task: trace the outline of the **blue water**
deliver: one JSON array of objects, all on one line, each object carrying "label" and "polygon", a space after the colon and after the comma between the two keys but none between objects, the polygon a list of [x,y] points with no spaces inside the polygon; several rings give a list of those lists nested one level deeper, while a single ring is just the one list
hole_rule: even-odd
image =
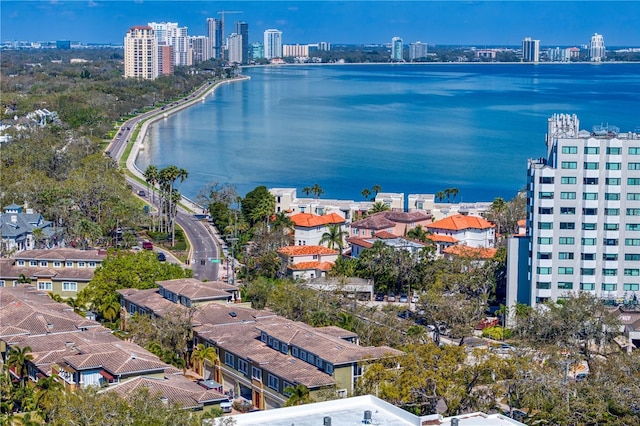
[{"label": "blue water", "polygon": [[596,124],[614,124],[624,131],[640,130],[640,64],[550,64],[546,65],[492,64],[433,64],[429,65],[365,65],[269,67],[244,70],[251,80],[222,86],[202,102],[153,125],[137,164],[143,169],[150,163],[162,167],[172,163],[189,171],[189,178],[181,185],[184,195],[193,196],[208,182],[231,183],[243,195],[257,186],[300,188],[318,183],[325,191],[324,197],[362,200],[361,189],[377,184],[386,192],[431,193],[456,186],[463,201],[489,201],[498,196],[511,199],[525,184],[527,159],[543,156],[547,118],[554,113],[577,113],[583,128],[589,130]]}]

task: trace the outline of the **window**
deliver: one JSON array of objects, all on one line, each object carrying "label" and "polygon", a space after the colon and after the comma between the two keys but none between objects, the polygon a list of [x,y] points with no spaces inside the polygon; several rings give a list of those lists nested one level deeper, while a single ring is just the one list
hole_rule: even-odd
[{"label": "window", "polygon": [[637,291],[640,289],[640,285],[636,283],[637,284],[623,284],[623,290],[626,291]]},{"label": "window", "polygon": [[576,177],[561,177],[561,183],[564,184],[576,184],[577,180]]},{"label": "window", "polygon": [[284,354],[287,354],[289,349],[289,346],[285,343],[281,343],[281,347],[280,351]]},{"label": "window", "polygon": [[564,245],[569,245],[574,244],[575,241],[573,237],[560,237],[559,240],[559,244]]},{"label": "window", "polygon": [[312,364],[313,365],[315,361],[315,358],[313,354],[309,353],[308,352],[307,359],[308,363]]},{"label": "window", "polygon": [[0,288],[4,288],[5,286],[5,280],[0,280]]},{"label": "window", "polygon": [[582,230],[596,230],[597,226],[597,224],[595,223],[583,223],[582,226]]},{"label": "window", "polygon": [[551,274],[552,270],[552,268],[550,267],[537,267],[536,269],[536,273],[542,275],[546,275]]},{"label": "window", "polygon": [[73,292],[77,291],[77,283],[75,282],[63,282],[62,285],[62,290],[65,291],[73,291]]},{"label": "window", "polygon": [[624,275],[627,276],[640,276],[640,269],[624,269]]},{"label": "window", "polygon": [[78,262],[78,267],[80,268],[84,268],[86,267],[86,263],[84,262]]},{"label": "window", "polygon": [[37,261],[33,260],[32,260],[30,261],[29,262],[29,266],[36,267],[37,267],[37,263],[38,265]]},{"label": "window", "polygon": [[550,237],[538,237],[538,244],[552,244],[552,238]]},{"label": "window", "polygon": [[630,185],[640,185],[640,178],[627,178],[627,184]]},{"label": "window", "polygon": [[640,209],[636,208],[627,208],[626,211],[626,215],[629,216],[640,216]]},{"label": "window", "polygon": [[574,268],[572,267],[559,267],[558,270],[558,274],[565,275],[572,275],[574,272]]},{"label": "window", "polygon": [[539,214],[553,214],[553,208],[551,207],[540,207],[538,208]]},{"label": "window", "polygon": [[569,290],[573,289],[573,283],[571,282],[558,282],[557,286],[559,290],[560,289]]},{"label": "window", "polygon": [[609,238],[605,238],[603,241],[604,245],[607,246],[618,246],[619,242],[619,240],[617,239]]},{"label": "window", "polygon": [[577,146],[563,146],[561,150],[562,153],[565,154],[577,154]]},{"label": "window", "polygon": [[620,194],[618,193],[605,193],[605,200],[611,200],[609,201],[616,200],[620,200]]},{"label": "window", "polygon": [[628,170],[640,170],[640,163],[628,163]]},{"label": "window", "polygon": [[625,261],[640,261],[640,254],[625,254]]},{"label": "window", "polygon": [[262,370],[256,367],[252,366],[252,378],[259,381],[262,381]]},{"label": "window", "polygon": [[300,354],[299,358],[305,361],[307,360],[307,355],[306,351],[302,350],[300,350]]},{"label": "window", "polygon": [[554,193],[552,192],[539,192],[539,198],[542,199],[553,199],[554,195]]},{"label": "window", "polygon": [[587,177],[583,178],[583,183],[586,185],[597,185],[598,183],[598,178],[592,177]]},{"label": "window", "polygon": [[17,266],[25,266],[25,261],[23,260],[18,260],[17,262]]},{"label": "window", "polygon": [[95,268],[96,266],[96,262],[88,262],[88,267],[91,268]]},{"label": "window", "polygon": [[63,264],[59,261],[54,261],[53,265],[55,269],[56,268],[60,268],[62,265]]},{"label": "window", "polygon": [[617,287],[617,284],[605,283],[603,283],[601,287],[602,290],[605,291],[616,291]]},{"label": "window", "polygon": [[596,245],[596,238],[582,238],[581,240],[581,244],[584,245]]},{"label": "window", "polygon": [[621,179],[619,178],[606,178],[605,180],[605,184],[614,186],[622,184],[621,183]]},{"label": "window", "polygon": [[618,259],[618,254],[614,253],[603,253],[603,260],[608,261],[617,261]]},{"label": "window", "polygon": [[619,147],[607,147],[606,150],[606,154],[611,155],[621,155],[621,148]]},{"label": "window", "polygon": [[318,368],[322,369],[323,364],[323,360],[319,357],[316,357],[316,363],[315,363]]},{"label": "window", "polygon": [[231,367],[235,367],[234,359],[234,355],[228,352],[225,352],[225,364]]},{"label": "window", "polygon": [[564,169],[577,169],[577,162],[574,162],[564,161],[562,162],[561,163],[561,168]]},{"label": "window", "polygon": [[587,170],[597,170],[599,167],[599,163],[597,162],[584,162],[584,169]]},{"label": "window", "polygon": [[615,231],[619,230],[619,224],[613,223],[605,223],[604,226],[604,230],[611,231]]},{"label": "window", "polygon": [[621,163],[617,162],[607,162],[606,165],[606,170],[620,170],[621,168]]},{"label": "window", "polygon": [[238,371],[243,373],[246,374],[248,373],[248,362],[242,359],[238,358]]},{"label": "window", "polygon": [[576,193],[574,192],[561,192],[561,199],[576,199]]},{"label": "window", "polygon": [[539,222],[538,225],[538,229],[553,229],[553,222]]},{"label": "window", "polygon": [[640,147],[629,147],[628,152],[631,155],[640,155]]},{"label": "window", "polygon": [[567,230],[571,230],[575,229],[575,223],[571,222],[560,222],[559,226],[561,230],[562,229]]},{"label": "window", "polygon": [[560,213],[563,214],[575,214],[575,208],[573,207],[561,207],[561,209]]},{"label": "window", "polygon": [[294,387],[291,383],[284,381],[283,382],[283,394],[288,397],[291,395],[291,392],[287,392],[286,389],[289,388],[294,388]]},{"label": "window", "polygon": [[625,239],[625,245],[628,246],[640,246],[640,239]]},{"label": "window", "polygon": [[597,215],[597,208],[584,208],[582,209],[583,215]]},{"label": "window", "polygon": [[268,386],[273,389],[277,391],[279,388],[279,381],[278,377],[271,375],[273,374],[268,374]]},{"label": "window", "polygon": [[265,343],[267,343],[267,333],[263,331],[262,333],[261,331],[261,341]]},{"label": "window", "polygon": [[595,268],[581,268],[581,275],[587,276],[591,276],[595,275]]},{"label": "window", "polygon": [[539,183],[544,184],[553,184],[554,182],[554,177],[549,177],[541,176],[539,179]]},{"label": "window", "polygon": [[599,147],[584,147],[584,154],[599,154]]},{"label": "window", "polygon": [[583,194],[583,200],[597,200],[598,198],[598,193],[594,193],[586,192],[584,193]]},{"label": "window", "polygon": [[332,364],[328,363],[326,363],[325,370],[326,373],[329,374],[333,374],[333,372],[334,368]]},{"label": "window", "polygon": [[608,216],[619,216],[620,210],[619,208],[605,208],[605,215]]},{"label": "window", "polygon": [[603,276],[617,276],[617,269],[609,268],[603,268],[602,271]]},{"label": "window", "polygon": [[558,259],[565,260],[570,260],[574,259],[574,253],[572,252],[559,252],[558,255]]},{"label": "window", "polygon": [[279,350],[280,348],[280,343],[277,339],[273,339],[272,346],[275,350]]},{"label": "window", "polygon": [[547,260],[552,259],[552,253],[548,252],[538,252],[537,254],[537,258]]},{"label": "window", "polygon": [[293,346],[292,346],[291,350],[292,356],[297,358],[299,356],[298,349],[297,347]]},{"label": "window", "polygon": [[551,282],[539,282],[539,280],[536,284],[536,288],[539,289],[550,289],[551,287]]},{"label": "window", "polygon": [[585,260],[589,261],[590,260],[595,260],[595,256],[596,257],[595,253],[582,253],[581,256],[581,260]]},{"label": "window", "polygon": [[72,267],[74,266],[73,263],[74,262],[68,261],[66,262],[65,263],[65,267]]},{"label": "window", "polygon": [[38,290],[52,291],[52,282],[38,282]]},{"label": "window", "polygon": [[595,289],[595,283],[580,283],[580,288],[581,290],[590,291]]}]

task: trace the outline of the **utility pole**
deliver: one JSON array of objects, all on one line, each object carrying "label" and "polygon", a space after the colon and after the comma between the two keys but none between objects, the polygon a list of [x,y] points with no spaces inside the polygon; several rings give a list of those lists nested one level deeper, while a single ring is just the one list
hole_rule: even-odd
[{"label": "utility pole", "polygon": [[[225,39],[225,35],[224,31],[225,25],[225,14],[237,14],[244,13],[241,11],[229,11],[221,10],[223,11],[219,11],[216,13],[221,15],[221,23],[222,37],[222,41],[226,40]],[[225,57],[224,52],[224,48],[222,48],[221,51],[221,58],[224,62]]]}]

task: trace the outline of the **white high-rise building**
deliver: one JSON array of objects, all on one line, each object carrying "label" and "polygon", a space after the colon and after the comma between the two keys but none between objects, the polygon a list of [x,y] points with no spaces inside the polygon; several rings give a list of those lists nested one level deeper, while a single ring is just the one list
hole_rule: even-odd
[{"label": "white high-rise building", "polygon": [[154,30],[149,26],[134,26],[128,30],[124,39],[124,77],[128,78],[149,79],[155,79],[158,75],[157,44]]},{"label": "white high-rise building", "polygon": [[427,44],[419,41],[410,44],[409,53],[409,57],[410,61],[414,61],[414,60],[427,57]]},{"label": "white high-rise building", "polygon": [[201,36],[189,36],[189,40],[193,63],[205,61],[211,59],[212,55],[212,50],[210,46],[209,39],[207,36]]},{"label": "white high-rise building", "polygon": [[510,239],[509,246],[507,303],[511,306],[517,302],[533,305],[549,300],[557,300],[570,294],[584,292],[615,302],[640,296],[640,133],[621,133],[613,126],[595,126],[591,131],[579,129],[579,119],[574,115],[557,114],[548,119],[547,157],[528,161],[526,237]]},{"label": "white high-rise building", "polygon": [[178,27],[178,23],[167,22],[155,23],[157,22],[152,22],[147,25],[153,28],[159,45],[164,43],[173,47],[174,59],[175,60],[174,65],[179,66],[192,65],[192,60],[190,52],[190,44],[187,27]]},{"label": "white high-rise building", "polygon": [[268,59],[277,58],[282,58],[283,54],[282,49],[282,32],[276,29],[267,29],[264,33],[264,58]]},{"label": "white high-rise building", "polygon": [[222,20],[215,18],[207,18],[207,32],[209,40],[210,45],[212,50],[212,56],[214,59],[218,59],[222,57],[223,36],[222,31]]},{"label": "white high-rise building", "polygon": [[540,52],[540,40],[534,40],[530,37],[526,37],[522,42],[522,57],[524,62],[532,62],[536,63],[539,62]]},{"label": "white high-rise building", "polygon": [[604,44],[604,40],[602,35],[595,33],[591,38],[589,53],[590,60],[596,62],[600,62],[605,59],[606,53],[606,49]]},{"label": "white high-rise building", "polygon": [[394,61],[403,61],[403,42],[402,38],[398,37],[394,37],[392,38],[391,49],[391,59]]},{"label": "white high-rise building", "polygon": [[309,57],[309,45],[299,45],[301,44],[289,45],[285,44],[283,47],[283,57]]},{"label": "white high-rise building", "polygon": [[243,62],[243,39],[242,35],[235,33],[231,33],[228,39],[228,63],[235,63],[239,64]]}]

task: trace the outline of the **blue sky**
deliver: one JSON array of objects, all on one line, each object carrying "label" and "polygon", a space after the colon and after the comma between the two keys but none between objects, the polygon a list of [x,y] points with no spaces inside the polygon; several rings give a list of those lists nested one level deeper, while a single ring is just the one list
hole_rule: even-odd
[{"label": "blue sky", "polygon": [[119,1],[79,0],[2,0],[0,7],[0,40],[5,41],[15,40],[36,41],[67,40],[86,42],[122,43],[125,32],[130,26],[163,21],[177,22],[189,28],[189,35],[205,35],[206,17],[216,17],[216,11],[242,11],[242,14],[230,14],[225,18],[226,34],[230,32],[236,19],[249,23],[250,42],[261,41],[263,31],[270,27],[283,31],[283,43],[311,43],[321,41],[333,43],[388,43],[393,36],[401,36],[406,43],[418,40],[432,44],[518,45],[525,36],[540,39],[543,46],[566,46],[586,44],[594,32],[603,34],[607,46],[640,46],[640,1],[334,1],[178,1],[148,0]]}]

